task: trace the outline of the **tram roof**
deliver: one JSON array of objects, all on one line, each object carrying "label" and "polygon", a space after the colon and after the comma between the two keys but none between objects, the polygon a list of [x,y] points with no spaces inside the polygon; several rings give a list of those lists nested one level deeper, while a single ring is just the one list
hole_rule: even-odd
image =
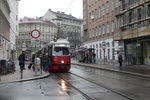
[{"label": "tram roof", "polygon": [[56,42],[54,41],[49,42],[48,45],[57,44],[70,44],[68,43],[70,42],[65,39],[58,39]]}]

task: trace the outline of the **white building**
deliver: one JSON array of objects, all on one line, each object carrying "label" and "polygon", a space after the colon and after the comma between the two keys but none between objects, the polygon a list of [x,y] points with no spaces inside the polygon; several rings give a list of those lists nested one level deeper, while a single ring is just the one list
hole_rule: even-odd
[{"label": "white building", "polygon": [[18,2],[21,0],[9,0],[10,8],[11,8],[10,19],[10,41],[9,45],[8,49],[9,47],[10,57],[13,58],[15,57],[16,43],[15,45],[16,41],[16,36],[17,36],[19,32],[18,19]]},{"label": "white building", "polygon": [[18,1],[20,0],[0,0],[0,59],[6,60],[12,58],[14,58],[15,54],[14,56],[15,44],[15,37],[18,33],[17,26],[18,28]]},{"label": "white building", "polygon": [[68,40],[71,44],[70,49],[71,52],[74,52],[81,44],[81,37],[82,29],[81,31],[82,25],[82,20],[80,19],[75,18],[75,17],[70,14],[69,15],[59,11],[55,12],[50,9],[49,9],[43,17],[44,20],[49,20],[55,23],[59,28],[59,33],[58,33],[60,38],[68,38]]}]

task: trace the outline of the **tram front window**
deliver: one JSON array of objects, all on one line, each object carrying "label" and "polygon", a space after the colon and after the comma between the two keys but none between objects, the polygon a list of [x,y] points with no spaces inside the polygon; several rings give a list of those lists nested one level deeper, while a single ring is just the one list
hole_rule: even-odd
[{"label": "tram front window", "polygon": [[58,56],[69,55],[69,51],[67,47],[55,47],[54,49],[54,53],[52,53],[56,56]]}]

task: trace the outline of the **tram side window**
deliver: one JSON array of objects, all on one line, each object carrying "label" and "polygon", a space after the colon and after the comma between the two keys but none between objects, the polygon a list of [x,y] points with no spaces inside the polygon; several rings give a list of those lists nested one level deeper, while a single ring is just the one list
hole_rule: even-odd
[{"label": "tram side window", "polygon": [[55,47],[54,50],[54,55],[56,56],[69,55],[69,51],[68,48],[64,47]]}]

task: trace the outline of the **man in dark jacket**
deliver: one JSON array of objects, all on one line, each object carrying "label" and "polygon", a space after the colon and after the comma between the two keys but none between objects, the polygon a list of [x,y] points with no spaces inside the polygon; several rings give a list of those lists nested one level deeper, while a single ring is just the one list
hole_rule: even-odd
[{"label": "man in dark jacket", "polygon": [[26,69],[25,68],[25,52],[23,50],[18,59],[19,60],[20,70]]}]

